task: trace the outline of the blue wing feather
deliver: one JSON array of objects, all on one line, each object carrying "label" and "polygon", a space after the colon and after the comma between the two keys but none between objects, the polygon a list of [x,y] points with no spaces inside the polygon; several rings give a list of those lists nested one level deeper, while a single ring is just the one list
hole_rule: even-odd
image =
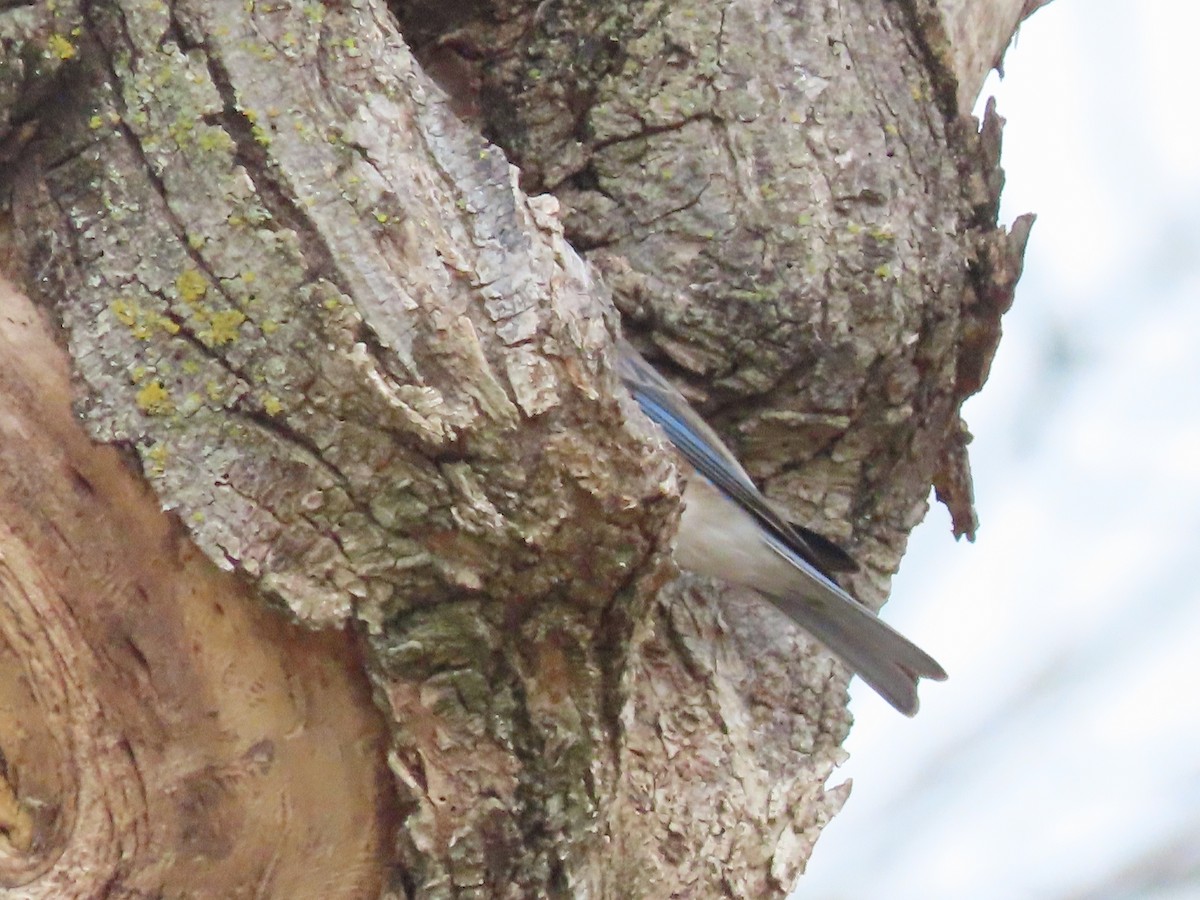
[{"label": "blue wing feather", "polygon": [[834,555],[817,549],[793,526],[780,516],[761,493],[740,464],[708,424],[690,407],[685,398],[630,345],[622,340],[619,345],[620,359],[618,370],[623,382],[646,415],[663,429],[670,441],[693,467],[723,493],[753,515],[776,542],[797,557],[797,562],[840,592],[820,562],[823,555]]}]

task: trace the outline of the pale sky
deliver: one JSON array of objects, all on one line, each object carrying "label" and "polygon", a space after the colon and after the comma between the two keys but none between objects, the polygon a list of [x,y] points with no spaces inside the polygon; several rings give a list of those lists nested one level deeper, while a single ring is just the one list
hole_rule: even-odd
[{"label": "pale sky", "polygon": [[1011,900],[1200,898],[1200,588],[1193,573],[1200,561],[1200,128],[1192,65],[1200,22],[1200,4],[1175,0],[1057,0],[1027,21],[1005,61],[1006,78],[987,84],[1005,118],[1003,223],[1028,210],[1039,214],[991,380],[966,407],[981,528],[975,546],[952,541],[946,512],[936,507],[914,537],[884,615],[946,665],[951,681],[923,686],[921,714],[909,722],[857,682],[852,693],[857,723],[847,745],[853,757],[830,781],[854,778],[854,795],[820,840],[796,895],[803,900]]}]

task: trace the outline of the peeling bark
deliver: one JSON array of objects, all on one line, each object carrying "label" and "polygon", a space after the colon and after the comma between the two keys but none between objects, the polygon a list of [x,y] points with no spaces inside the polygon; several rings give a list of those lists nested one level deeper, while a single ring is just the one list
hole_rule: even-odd
[{"label": "peeling bark", "polygon": [[[849,726],[842,668],[754,599],[671,573],[664,559],[679,500],[672,463],[613,377],[608,359],[619,307],[626,331],[676,376],[796,519],[848,544],[863,567],[852,588],[877,605],[934,483],[962,534],[975,531],[960,403],[983,384],[1016,280],[1028,224],[997,230],[999,119],[990,112],[981,133],[958,113],[980,53],[956,56],[959,15],[917,3],[423,3],[396,4],[400,30],[382,4],[96,0],[0,10],[0,148],[9,221],[0,259],[49,315],[45,321],[7,294],[0,375],[3,554],[0,772],[0,884],[29,896],[167,893],[207,896],[777,896],[787,891],[849,786],[826,787]],[[399,34],[452,96],[430,83]]]}]

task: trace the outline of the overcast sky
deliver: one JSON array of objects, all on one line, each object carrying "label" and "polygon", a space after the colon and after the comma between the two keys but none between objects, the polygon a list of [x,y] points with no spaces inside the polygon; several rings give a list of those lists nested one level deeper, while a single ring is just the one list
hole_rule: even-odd
[{"label": "overcast sky", "polygon": [[1200,4],[1178,0],[1057,0],[1027,21],[1005,61],[1006,77],[985,87],[1005,118],[1003,223],[1028,210],[1039,214],[991,380],[966,407],[981,528],[976,545],[952,541],[946,512],[936,507],[915,534],[884,615],[943,662],[952,677],[946,685],[925,683],[919,717],[906,721],[857,682],[852,707],[858,721],[847,746],[853,757],[835,776],[854,778],[852,799],[819,842],[796,896],[805,900],[1197,898],[1200,894],[1200,594],[1194,572],[1200,565],[1200,129],[1192,65],[1200,26]]}]

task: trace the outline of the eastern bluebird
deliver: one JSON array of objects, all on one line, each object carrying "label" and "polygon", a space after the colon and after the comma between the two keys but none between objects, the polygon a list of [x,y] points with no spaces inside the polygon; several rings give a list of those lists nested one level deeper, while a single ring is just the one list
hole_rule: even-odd
[{"label": "eastern bluebird", "polygon": [[912,717],[918,709],[917,682],[921,677],[945,681],[946,673],[935,660],[884,622],[835,583],[827,573],[854,567],[848,556],[833,544],[812,532],[788,523],[759,491],[726,445],[689,405],[682,395],[624,340],[618,342],[620,377],[645,414],[661,427],[689,466],[674,556],[680,568],[755,589],[821,643],[899,711]]}]

